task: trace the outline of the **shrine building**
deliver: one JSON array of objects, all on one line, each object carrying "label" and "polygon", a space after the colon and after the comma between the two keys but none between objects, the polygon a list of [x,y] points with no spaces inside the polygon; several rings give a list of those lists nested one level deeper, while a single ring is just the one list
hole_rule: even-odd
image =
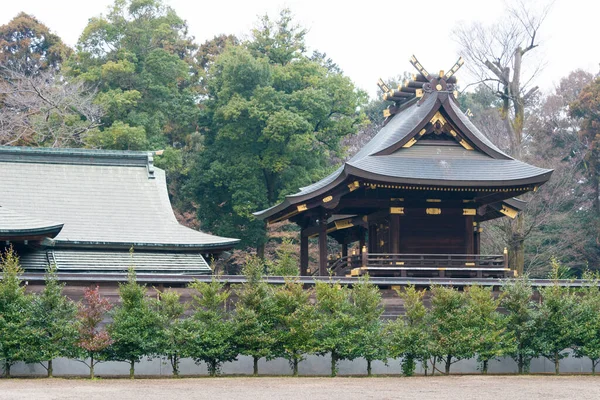
[{"label": "shrine building", "polygon": [[[373,276],[500,277],[513,275],[506,254],[488,255],[480,253],[481,222],[503,217],[514,219],[526,204],[517,197],[534,190],[549,180],[552,172],[517,160],[502,151],[479,131],[460,108],[457,99],[455,72],[463,65],[461,59],[448,71],[430,75],[414,57],[410,61],[419,72],[394,91],[380,81],[385,99],[393,102],[384,113],[386,117],[383,128],[352,157],[329,176],[288,196],[280,204],[254,214],[268,223],[288,220],[300,225],[300,275],[309,275],[308,238],[318,237],[319,259],[316,274],[323,276],[329,274],[357,276],[367,273]],[[332,237],[342,245],[341,258],[327,254],[327,236]],[[358,254],[348,254],[349,244],[358,243]]]}]

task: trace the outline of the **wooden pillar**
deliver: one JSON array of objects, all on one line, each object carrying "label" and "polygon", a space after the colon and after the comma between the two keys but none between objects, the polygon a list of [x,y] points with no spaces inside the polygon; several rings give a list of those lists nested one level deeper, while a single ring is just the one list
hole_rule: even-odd
[{"label": "wooden pillar", "polygon": [[300,276],[308,276],[309,252],[309,238],[305,233],[302,229],[301,234],[300,243]]},{"label": "wooden pillar", "polygon": [[465,254],[475,254],[474,251],[474,242],[473,227],[473,223],[474,219],[473,216],[466,216],[465,219],[466,228],[465,237],[465,250]]},{"label": "wooden pillar", "polygon": [[480,245],[481,235],[481,228],[479,223],[478,222],[476,226],[474,223],[474,234],[473,232],[474,238],[474,254],[480,254],[481,249]]},{"label": "wooden pillar", "polygon": [[389,235],[390,247],[390,253],[395,254],[400,253],[400,214],[391,214],[390,217]]},{"label": "wooden pillar", "polygon": [[[366,246],[366,238],[367,230],[361,230],[359,234],[359,254],[362,253],[362,249]],[[371,241],[371,236],[369,233],[369,241]]]},{"label": "wooden pillar", "polygon": [[348,255],[348,244],[345,240],[344,243],[342,245],[342,255],[341,253],[342,258],[347,257]]},{"label": "wooden pillar", "polygon": [[324,209],[321,209],[319,220],[319,276],[327,276],[327,265],[328,261],[327,256],[327,218]]}]

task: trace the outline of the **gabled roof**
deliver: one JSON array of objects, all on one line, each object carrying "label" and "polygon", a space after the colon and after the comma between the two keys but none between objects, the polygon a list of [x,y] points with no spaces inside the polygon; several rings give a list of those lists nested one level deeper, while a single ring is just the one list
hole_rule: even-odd
[{"label": "gabled roof", "polygon": [[[289,207],[325,193],[344,182],[358,178],[382,182],[451,187],[500,187],[544,184],[550,177],[553,170],[539,168],[514,159],[500,150],[473,125],[460,109],[452,93],[447,91],[433,90],[420,100],[416,97],[404,103],[395,114],[390,115],[385,126],[358,152],[332,174],[312,185],[302,188],[298,193],[287,196],[282,203],[254,214],[261,219],[267,218]],[[434,129],[441,131],[434,121],[441,121],[451,140],[442,141],[420,139]]]},{"label": "gabled roof", "polygon": [[47,149],[16,147],[0,147],[0,205],[32,219],[48,219],[64,225],[59,234],[48,243],[58,247],[125,248],[167,249],[171,248],[208,251],[232,247],[240,240],[207,234],[180,225],[174,216],[168,196],[164,171],[153,166],[152,153],[140,152],[87,150],[79,149]]}]

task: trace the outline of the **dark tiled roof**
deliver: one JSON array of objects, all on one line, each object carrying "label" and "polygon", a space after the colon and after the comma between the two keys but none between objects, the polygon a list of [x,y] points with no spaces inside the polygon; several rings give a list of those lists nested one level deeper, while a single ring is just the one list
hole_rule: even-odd
[{"label": "dark tiled roof", "polygon": [[[482,133],[478,130],[462,112],[454,99],[449,93],[435,91],[427,95],[420,105],[415,99],[408,102],[405,109],[394,115],[382,129],[358,152],[347,162],[326,178],[301,189],[298,193],[287,196],[283,202],[268,209],[254,213],[257,217],[266,218],[284,210],[290,206],[326,192],[344,181],[351,176],[388,182],[457,186],[496,186],[542,184],[550,178],[552,170],[539,168],[516,160],[501,151]],[[401,147],[423,128],[437,111],[443,111],[458,128],[466,138],[477,147],[473,150],[467,150],[454,141],[446,142],[424,141],[407,148]]]},{"label": "dark tiled roof", "polygon": [[0,236],[3,235],[10,236],[8,235],[22,236],[49,233],[53,238],[61,229],[64,224],[44,220],[27,215],[21,214],[5,207],[0,207]]},{"label": "dark tiled roof", "polygon": [[100,251],[80,250],[38,249],[21,255],[20,259],[21,267],[30,272],[44,272],[51,263],[56,264],[58,273],[71,273],[100,272],[104,273],[125,272],[132,266],[139,273],[151,273],[194,274],[211,274],[212,271],[202,255],[196,253],[152,252],[137,251],[132,255],[127,251],[110,250]]},{"label": "dark tiled roof", "polygon": [[32,218],[47,219],[65,224],[63,229],[55,239],[55,246],[89,245],[105,247],[181,248],[212,249],[231,247],[240,240],[211,235],[182,226],[176,220],[172,211],[167,191],[164,170],[153,167],[149,153],[59,149],[37,149],[0,147],[0,205]]},{"label": "dark tiled roof", "polygon": [[[551,172],[513,159],[499,160],[471,151],[462,152],[460,146],[455,154],[447,151],[441,151],[428,157],[417,157],[419,151],[412,151],[413,157],[408,156],[367,156],[357,161],[347,163],[352,168],[347,171],[357,176],[371,177],[376,174],[386,181],[419,184],[435,180],[443,180],[448,185],[463,185],[476,186],[481,183],[490,186],[502,186],[509,185],[514,181],[518,182],[533,177],[540,177],[534,184],[548,179],[543,178]],[[438,146],[437,150],[449,150],[447,146]],[[431,150],[435,150],[435,146],[426,146]],[[459,156],[465,154],[463,158]]]}]

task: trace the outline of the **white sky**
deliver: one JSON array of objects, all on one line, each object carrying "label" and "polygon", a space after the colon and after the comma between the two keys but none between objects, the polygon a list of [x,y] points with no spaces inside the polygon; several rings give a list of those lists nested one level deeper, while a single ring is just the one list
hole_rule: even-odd
[{"label": "white sky", "polygon": [[[502,14],[506,4],[501,0],[408,1],[402,0],[361,0],[356,2],[335,0],[230,0],[222,1],[166,0],[189,25],[191,34],[201,43],[220,33],[246,35],[255,24],[259,15],[268,14],[275,18],[282,8],[289,7],[300,24],[309,29],[307,43],[311,50],[317,49],[328,54],[358,86],[374,95],[377,80],[413,70],[407,59],[414,53],[428,70],[433,71],[450,68],[458,58],[457,47],[448,34],[456,24],[477,21],[491,23]],[[544,59],[546,66],[535,83],[548,91],[573,69],[580,68],[595,73],[599,71],[600,47],[597,43],[600,3],[594,0],[557,0],[540,32],[541,45],[534,55]],[[90,18],[105,12],[113,0],[27,0],[20,2],[13,0],[0,0],[1,9],[0,24],[5,24],[19,12],[24,11],[34,15],[72,47]],[[464,66],[458,75],[463,84],[469,81]]]}]

